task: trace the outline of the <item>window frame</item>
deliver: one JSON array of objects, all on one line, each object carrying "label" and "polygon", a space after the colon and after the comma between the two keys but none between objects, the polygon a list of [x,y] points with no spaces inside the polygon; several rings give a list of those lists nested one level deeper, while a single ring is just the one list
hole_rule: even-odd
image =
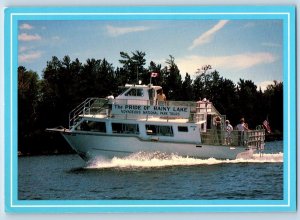
[{"label": "window frame", "polygon": [[178,132],[182,132],[187,133],[189,132],[189,130],[188,126],[178,126],[177,128]]},{"label": "window frame", "polygon": [[[167,125],[157,125],[151,124],[147,124],[145,125],[146,133],[147,135],[152,136],[158,136],[173,137],[174,135],[173,126]],[[162,132],[162,129],[168,129],[168,132]]]}]

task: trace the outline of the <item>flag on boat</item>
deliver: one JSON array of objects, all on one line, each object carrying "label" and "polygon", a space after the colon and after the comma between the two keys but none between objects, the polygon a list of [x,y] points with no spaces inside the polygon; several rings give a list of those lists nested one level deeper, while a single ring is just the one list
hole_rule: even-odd
[{"label": "flag on boat", "polygon": [[269,124],[267,120],[264,120],[263,123],[263,125],[265,129],[267,132],[267,133],[271,133],[271,130]]},{"label": "flag on boat", "polygon": [[151,78],[152,76],[153,78],[158,76],[158,73],[154,72],[152,72],[151,74]]}]

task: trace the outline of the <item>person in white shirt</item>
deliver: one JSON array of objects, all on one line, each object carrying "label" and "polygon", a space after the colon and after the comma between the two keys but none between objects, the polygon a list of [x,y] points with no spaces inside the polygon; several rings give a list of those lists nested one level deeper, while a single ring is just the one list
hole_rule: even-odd
[{"label": "person in white shirt", "polygon": [[225,139],[226,141],[226,145],[230,145],[232,141],[231,134],[231,133],[233,130],[233,129],[232,125],[231,125],[229,120],[227,120],[225,121],[226,127],[226,135]]},{"label": "person in white shirt", "polygon": [[215,126],[216,128],[218,141],[219,145],[222,145],[221,133],[221,129],[222,121],[220,116],[219,115],[215,117],[214,120]]},{"label": "person in white shirt", "polygon": [[244,137],[244,131],[245,131],[249,130],[245,122],[244,118],[241,118],[240,122],[241,123],[237,125],[237,130],[239,131],[238,134],[238,145],[244,145],[244,142],[243,144],[244,140],[243,141]]},{"label": "person in white shirt", "polygon": [[237,125],[237,130],[242,131],[248,130],[248,128],[243,117],[242,119],[241,117],[240,124]]},{"label": "person in white shirt", "polygon": [[108,103],[108,109],[106,109],[106,113],[108,117],[112,117],[112,113],[111,115],[112,110],[112,106],[114,98],[114,96],[112,95],[110,95],[106,97],[106,99]]}]

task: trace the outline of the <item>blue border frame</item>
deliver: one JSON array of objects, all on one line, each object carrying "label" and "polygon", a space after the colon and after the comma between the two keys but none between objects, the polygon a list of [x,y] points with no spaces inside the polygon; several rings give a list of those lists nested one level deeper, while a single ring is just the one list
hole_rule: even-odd
[{"label": "blue border frame", "polygon": [[[192,7],[162,6],[158,7],[110,7],[88,8],[5,8],[5,46],[4,50],[5,60],[4,90],[5,110],[5,135],[5,204],[6,212],[27,213],[37,212],[42,213],[73,212],[82,213],[107,212],[111,213],[122,212],[267,212],[286,212],[296,211],[296,86],[295,63],[295,8],[291,6],[258,6],[202,7],[198,6]],[[53,200],[33,201],[18,200],[17,195],[17,117],[17,86],[18,24],[18,20],[44,20],[42,19],[53,20],[94,20],[147,19],[228,19],[281,19],[284,25],[283,31],[284,41],[283,53],[284,85],[284,200],[235,200],[231,201],[223,200],[166,200],[160,201],[144,200],[140,201],[114,200],[98,200],[91,201],[75,200],[51,201]]]}]

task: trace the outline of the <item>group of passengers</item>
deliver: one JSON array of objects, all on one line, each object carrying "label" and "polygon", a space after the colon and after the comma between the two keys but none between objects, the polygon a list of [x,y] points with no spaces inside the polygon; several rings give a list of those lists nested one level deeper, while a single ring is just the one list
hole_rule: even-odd
[{"label": "group of passengers", "polygon": [[[243,145],[243,137],[244,131],[245,131],[249,130],[248,125],[245,121],[244,118],[240,118],[240,123],[235,127],[238,132],[238,145]],[[225,137],[225,143],[226,145],[230,145],[232,142],[232,138],[231,134],[233,130],[234,130],[232,125],[231,125],[229,120],[226,120],[225,123],[225,132],[226,130]],[[221,118],[220,116],[216,116],[214,120],[215,126],[217,131],[217,135],[220,146],[222,143],[221,132],[222,134],[221,125]]]}]

